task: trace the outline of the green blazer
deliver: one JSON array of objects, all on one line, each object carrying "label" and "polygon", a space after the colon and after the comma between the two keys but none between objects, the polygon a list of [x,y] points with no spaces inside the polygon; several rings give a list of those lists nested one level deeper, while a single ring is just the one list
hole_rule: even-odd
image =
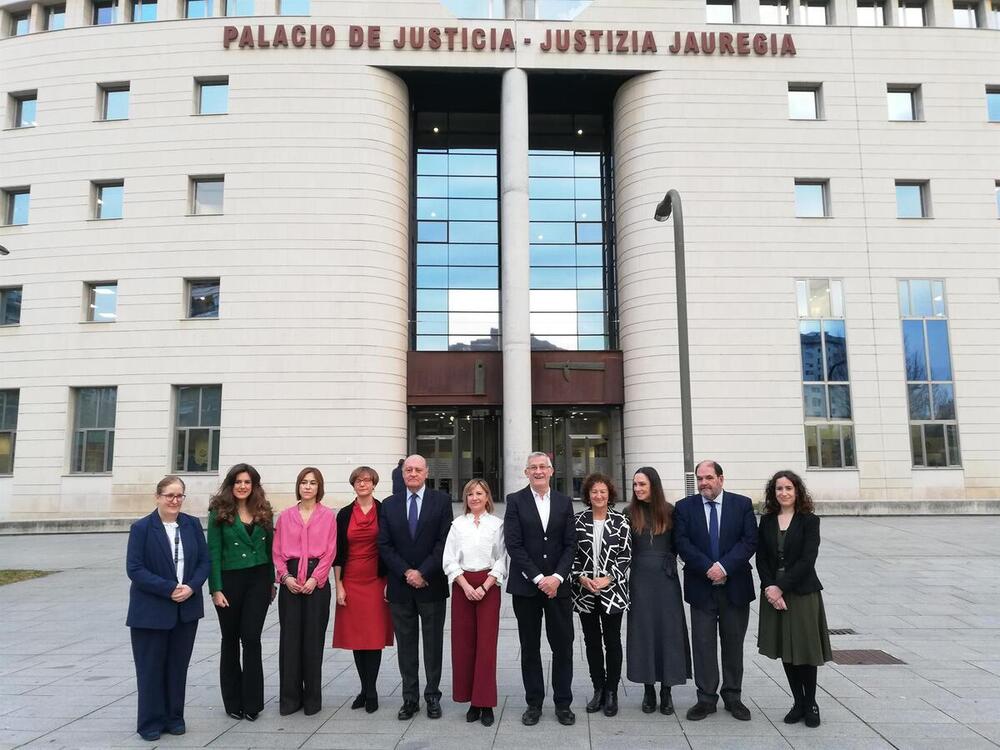
[{"label": "green blazer", "polygon": [[216,515],[213,511],[209,513],[207,532],[207,541],[211,559],[211,570],[209,578],[209,588],[211,593],[223,590],[222,570],[230,570],[243,569],[265,564],[272,565],[272,554],[273,532],[267,532],[260,526],[254,525],[252,534],[248,535],[242,522],[238,521],[230,524],[216,522]]}]

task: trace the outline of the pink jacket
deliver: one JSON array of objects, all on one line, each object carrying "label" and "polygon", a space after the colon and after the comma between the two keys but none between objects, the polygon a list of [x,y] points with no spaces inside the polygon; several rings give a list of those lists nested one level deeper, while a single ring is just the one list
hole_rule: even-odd
[{"label": "pink jacket", "polygon": [[300,559],[297,579],[303,584],[306,579],[307,562],[309,558],[319,558],[319,562],[312,575],[320,589],[326,585],[336,549],[336,515],[331,509],[321,504],[317,504],[307,525],[303,521],[296,505],[281,512],[275,526],[273,545],[273,559],[278,583],[288,572],[287,562],[291,557]]}]

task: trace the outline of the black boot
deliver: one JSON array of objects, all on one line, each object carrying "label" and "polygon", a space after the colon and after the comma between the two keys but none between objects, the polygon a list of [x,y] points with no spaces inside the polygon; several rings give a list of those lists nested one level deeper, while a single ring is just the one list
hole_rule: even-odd
[{"label": "black boot", "polygon": [[603,684],[602,686],[595,686],[593,696],[590,701],[586,705],[586,713],[595,713],[601,710],[605,704],[605,692]]},{"label": "black boot", "polygon": [[657,705],[655,686],[652,684],[644,684],[644,697],[641,706],[642,713],[653,713],[656,709],[656,703]]},{"label": "black boot", "polygon": [[664,715],[672,715],[674,712],[674,707],[672,701],[671,688],[661,684],[660,697],[660,713]]},{"label": "black boot", "polygon": [[618,711],[618,698],[617,691],[613,690],[606,690],[604,696],[604,715],[608,717],[617,715]]}]

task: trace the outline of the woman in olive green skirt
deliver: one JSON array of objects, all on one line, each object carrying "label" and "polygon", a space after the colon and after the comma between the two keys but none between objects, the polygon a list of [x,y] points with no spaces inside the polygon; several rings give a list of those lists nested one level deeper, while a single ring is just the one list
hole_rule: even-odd
[{"label": "woman in olive green skirt", "polygon": [[813,504],[801,478],[793,472],[785,470],[775,474],[767,483],[763,513],[760,521],[756,564],[761,584],[762,594],[759,610],[758,647],[761,654],[771,658],[781,659],[794,701],[793,707],[784,718],[784,723],[793,724],[803,719],[808,727],[820,726],[820,713],[816,703],[817,667],[832,659],[820,582],[814,569],[820,542],[820,519],[813,512]]}]

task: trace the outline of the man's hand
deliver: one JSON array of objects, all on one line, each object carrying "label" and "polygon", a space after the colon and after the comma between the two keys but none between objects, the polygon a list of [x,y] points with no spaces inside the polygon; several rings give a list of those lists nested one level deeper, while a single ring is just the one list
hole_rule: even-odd
[{"label": "man's hand", "polygon": [[549,599],[554,598],[560,585],[560,580],[553,575],[542,577],[537,586]]},{"label": "man's hand", "polygon": [[721,565],[717,561],[708,569],[706,576],[714,583],[720,583],[724,582],[727,576]]},{"label": "man's hand", "polygon": [[408,569],[405,573],[405,580],[412,588],[422,588],[428,585],[426,581],[418,570],[414,569]]},{"label": "man's hand", "polygon": [[171,595],[171,599],[178,603],[185,601],[192,596],[193,590],[191,587],[185,584],[178,584]]}]

